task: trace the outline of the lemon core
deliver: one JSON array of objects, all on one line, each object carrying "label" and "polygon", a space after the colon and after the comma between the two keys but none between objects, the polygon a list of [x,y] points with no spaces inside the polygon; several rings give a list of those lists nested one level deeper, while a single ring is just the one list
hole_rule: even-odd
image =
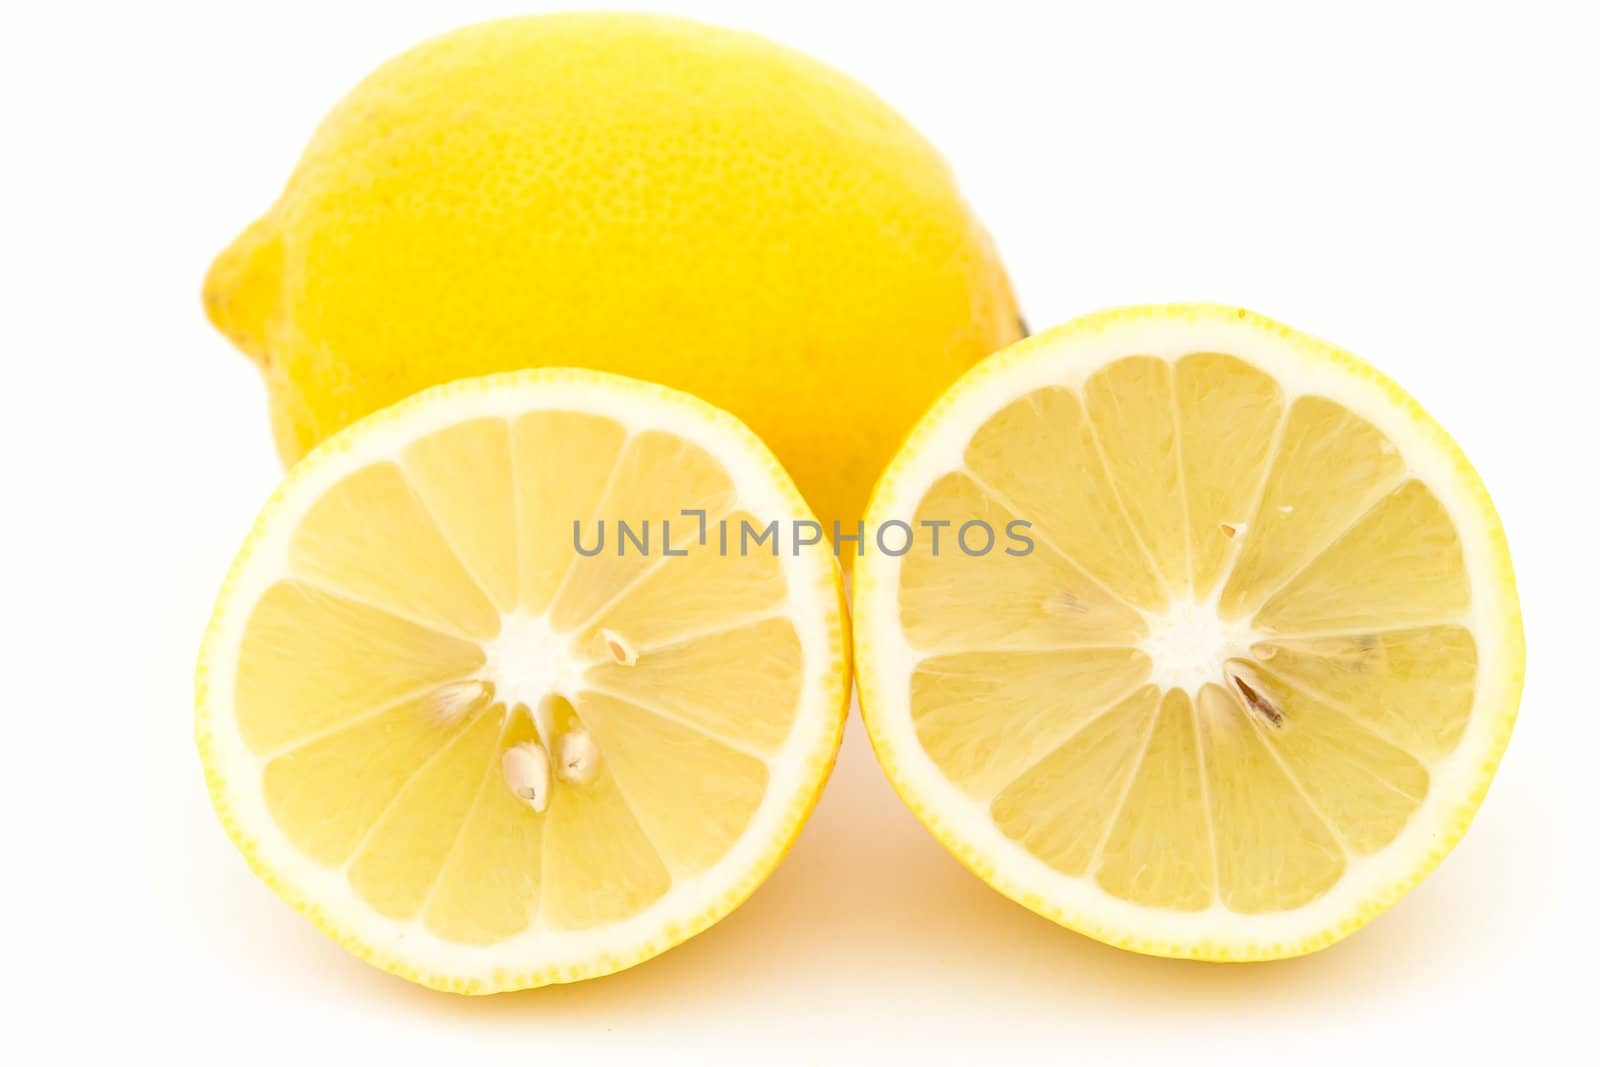
[{"label": "lemon core", "polygon": [[1213,599],[1199,603],[1186,599],[1174,602],[1164,614],[1150,616],[1147,621],[1149,635],[1137,646],[1150,658],[1152,665],[1150,681],[1163,689],[1183,689],[1195,696],[1205,684],[1226,682],[1227,663],[1247,657],[1256,638],[1246,619],[1223,620]]}]

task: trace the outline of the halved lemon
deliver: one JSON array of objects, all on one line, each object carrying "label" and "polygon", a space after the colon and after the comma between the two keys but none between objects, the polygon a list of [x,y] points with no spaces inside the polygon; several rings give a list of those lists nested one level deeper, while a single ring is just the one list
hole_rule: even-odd
[{"label": "halved lemon", "polygon": [[1359,928],[1422,879],[1464,833],[1510,737],[1524,670],[1519,609],[1505,537],[1483,485],[1450,438],[1397,386],[1354,357],[1248,312],[1209,305],[1132,308],[1090,316],[1008,348],[969,372],[923,419],[880,481],[868,512],[869,552],[856,571],[854,599],[858,686],[871,741],[895,788],[935,835],[993,887],[1041,914],[1103,941],[1149,954],[1221,960],[1281,958],[1320,949]]},{"label": "halved lemon", "polygon": [[849,688],[848,643],[837,567],[824,542],[786,532],[812,516],[771,453],[734,417],[669,389],[586,371],[542,370],[457,382],[407,399],[336,436],[294,468],[258,519],[228,577],[199,657],[196,736],[214,803],[227,829],[260,876],[324,931],[376,966],[432,987],[476,994],[580,979],[624,969],[701,931],[741,903],[784,855],[818,796],[839,746]]}]

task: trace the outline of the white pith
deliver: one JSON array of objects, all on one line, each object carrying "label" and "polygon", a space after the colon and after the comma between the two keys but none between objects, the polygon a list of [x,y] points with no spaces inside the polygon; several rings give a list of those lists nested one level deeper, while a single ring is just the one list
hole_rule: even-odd
[{"label": "white pith", "polygon": [[1137,645],[1152,661],[1152,672],[1149,680],[1163,689],[1175,688],[1186,690],[1194,697],[1208,683],[1223,684],[1226,680],[1221,666],[1228,660],[1246,658],[1257,637],[1246,620],[1224,620],[1219,614],[1215,596],[1204,600],[1178,599],[1164,613],[1146,615],[1147,636]]},{"label": "white pith", "polygon": [[[344,869],[319,866],[298,851],[269,814],[260,785],[265,761],[246,747],[231,711],[238,648],[252,608],[273,581],[293,576],[288,543],[310,505],[351,472],[384,458],[398,459],[412,440],[478,416],[512,418],[537,410],[588,412],[612,419],[633,433],[662,429],[697,445],[719,460],[732,480],[740,507],[764,522],[810,518],[781,467],[738,420],[671,390],[602,375],[556,369],[452,383],[402,402],[327,442],[299,465],[263,512],[226,585],[206,639],[197,684],[197,740],[208,757],[210,782],[219,814],[259,874],[325,931],[381,967],[438,987],[487,992],[609,973],[660,952],[727,914],[764,878],[802,822],[834,758],[841,732],[843,634],[840,627],[836,571],[825,547],[779,555],[790,599],[774,611],[792,622],[805,663],[796,720],[783,746],[768,758],[768,789],[742,835],[714,865],[696,875],[678,877],[667,894],[628,919],[585,930],[558,930],[535,923],[524,932],[492,945],[466,945],[437,936],[418,920],[393,920],[376,913],[352,890]],[[486,643],[486,661],[476,681],[492,684],[496,703],[548,716],[548,696],[575,697],[581,688],[583,663],[541,617],[507,614],[500,636]],[[549,757],[564,755],[582,764],[583,748],[550,736],[548,718],[538,728]],[[476,683],[455,697],[470,703]],[[580,779],[587,771],[577,764],[566,772]]]},{"label": "white pith", "polygon": [[478,676],[492,686],[494,700],[508,709],[525,709],[532,718],[540,742],[553,757],[557,740],[551,720],[550,701],[556,697],[572,701],[582,688],[582,674],[588,664],[574,653],[571,635],[559,633],[551,628],[545,616],[515,611],[503,614],[500,633],[484,646],[486,661]]},{"label": "white pith", "polygon": [[[1045,386],[1081,387],[1092,373],[1117,358],[1148,355],[1170,361],[1195,353],[1227,353],[1276,378],[1290,402],[1302,395],[1325,396],[1374,424],[1400,450],[1408,473],[1435,492],[1457,526],[1473,594],[1471,609],[1459,622],[1473,633],[1480,659],[1476,697],[1466,733],[1452,755],[1430,766],[1430,791],[1399,837],[1375,855],[1350,859],[1343,879],[1323,896],[1295,910],[1243,915],[1219,904],[1191,913],[1144,906],[1112,896],[1089,876],[1071,877],[1053,869],[998,830],[984,801],[970,797],[946,779],[918,742],[910,711],[910,677],[922,655],[906,641],[898,622],[901,559],[873,552],[857,567],[854,594],[858,686],[873,745],[897,789],[937,837],[1001,892],[1050,918],[1107,942],[1162,955],[1241,959],[1292,956],[1334,941],[1359,927],[1433,868],[1464,831],[1509,734],[1521,681],[1521,633],[1505,545],[1488,498],[1449,437],[1386,380],[1360,362],[1242,312],[1205,305],[1173,309],[1133,309],[1096,316],[1021,343],[981,365],[948,392],[912,434],[874,493],[868,526],[911,515],[938,478],[963,469],[965,448],[981,425],[1010,402]],[[1152,682],[1195,691],[1198,684],[1221,680],[1220,659],[1254,644],[1247,622],[1223,623],[1209,605],[1179,602],[1168,614],[1145,618],[1151,632],[1140,647],[1153,658]]]}]

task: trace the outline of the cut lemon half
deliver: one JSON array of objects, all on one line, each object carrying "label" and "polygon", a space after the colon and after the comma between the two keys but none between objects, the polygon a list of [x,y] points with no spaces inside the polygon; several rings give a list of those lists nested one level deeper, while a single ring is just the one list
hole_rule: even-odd
[{"label": "cut lemon half", "polygon": [[[200,654],[196,736],[215,807],[257,874],[328,934],[376,966],[432,987],[477,994],[580,979],[626,968],[701,931],[739,904],[781,859],[819,795],[839,746],[850,681],[839,573],[825,542],[795,548],[783,529],[813,520],[792,482],[765,447],[734,417],[672,390],[597,373],[549,369],[457,382],[418,395],[352,426],[296,465],[258,520],[229,574]],[[781,529],[748,551],[720,532]]]},{"label": "cut lemon half", "polygon": [[1211,306],[1129,308],[1091,316],[1013,346],[976,367],[929,411],[879,482],[868,513],[869,551],[856,570],[854,598],[858,686],[872,745],[898,792],[941,842],[1002,893],[1055,921],[1117,946],[1155,955],[1254,961],[1309,953],[1354,931],[1420,881],[1459,839],[1483,797],[1513,726],[1524,667],[1520,615],[1504,533],[1480,480],[1449,437],[1399,387],[1347,354],[1245,311]]}]

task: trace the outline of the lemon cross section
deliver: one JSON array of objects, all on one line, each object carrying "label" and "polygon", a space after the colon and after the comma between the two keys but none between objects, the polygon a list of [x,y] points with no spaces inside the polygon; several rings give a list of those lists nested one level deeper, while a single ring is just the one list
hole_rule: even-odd
[{"label": "lemon cross section", "polygon": [[768,523],[812,520],[794,485],[763,445],[736,419],[683,393],[595,372],[556,369],[515,373],[442,385],[374,415],[329,440],[293,469],[262,513],[230,572],[202,647],[197,680],[197,739],[215,807],[255,871],[318,926],[374,965],[435,988],[478,994],[603,975],[657,954],[715,922],[748,896],[784,854],[817,798],[837,752],[849,691],[848,639],[838,569],[824,544],[789,552],[722,552],[714,537],[688,541],[672,552],[578,552],[574,524],[659,521],[686,509]]},{"label": "lemon cross section", "polygon": [[876,752],[900,795],[945,845],[1001,892],[1058,922],[1113,944],[1156,955],[1246,961],[1304,954],[1349,935],[1420,881],[1466,831],[1510,736],[1524,671],[1520,615],[1506,539],[1482,483],[1451,439],[1397,386],[1352,356],[1246,311],[1202,304],[1124,309],[1090,316],[1015,345],[974,368],[926,414],[876,487],[867,522],[1026,524],[1029,553],[940,552],[933,537],[919,536],[903,554],[870,549],[854,575],[856,661],[863,713]]}]

